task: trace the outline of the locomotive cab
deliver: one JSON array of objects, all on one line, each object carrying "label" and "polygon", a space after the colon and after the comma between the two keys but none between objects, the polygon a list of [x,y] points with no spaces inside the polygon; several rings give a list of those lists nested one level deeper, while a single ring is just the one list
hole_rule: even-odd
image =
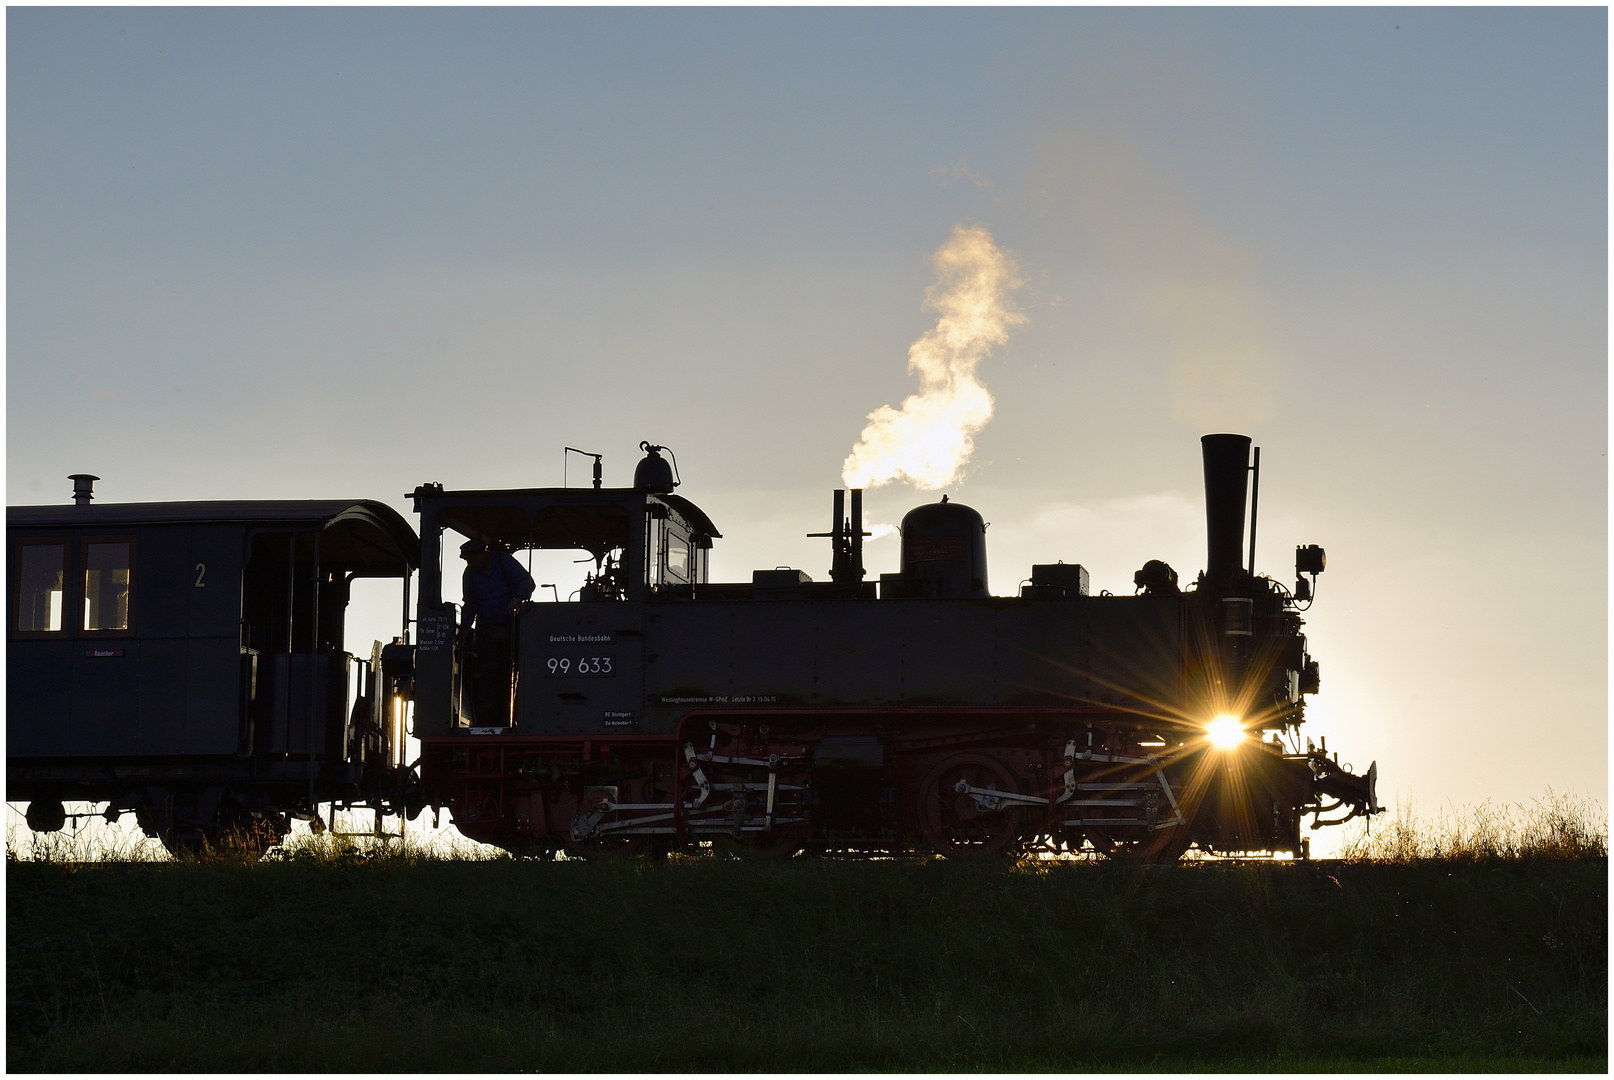
[{"label": "locomotive cab", "polygon": [[454,547],[443,540],[448,531],[516,554],[538,551],[578,551],[595,564],[580,587],[556,604],[543,597],[523,604],[515,622],[515,663],[511,688],[516,728],[534,731],[581,725],[582,729],[620,727],[639,715],[644,602],[688,595],[707,582],[712,541],[721,535],[704,512],[688,500],[668,491],[598,488],[551,488],[447,491],[440,485],[424,485],[411,493],[422,522],[422,564],[416,668],[415,716],[418,734],[441,734],[478,727],[470,687],[470,661],[458,643],[460,620],[454,604],[443,599],[443,576],[459,569],[443,563]]}]

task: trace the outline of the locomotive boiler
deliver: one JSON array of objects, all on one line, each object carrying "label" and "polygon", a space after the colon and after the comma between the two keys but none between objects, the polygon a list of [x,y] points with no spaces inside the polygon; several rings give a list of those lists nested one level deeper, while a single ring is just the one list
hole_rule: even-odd
[{"label": "locomotive boiler", "polygon": [[[1136,573],[1136,596],[1091,595],[1080,564],[1037,564],[1017,597],[988,592],[985,525],[978,512],[942,497],[903,518],[899,571],[865,581],[860,491],[836,491],[830,532],[833,565],[827,582],[796,569],[755,570],[749,582],[710,582],[709,551],[721,534],[703,511],[676,493],[672,470],[649,443],[631,489],[450,491],[428,484],[412,493],[421,524],[421,583],[412,687],[424,789],[466,835],[515,850],[585,852],[652,850],[713,840],[790,854],[808,846],[868,851],[930,847],[950,857],[1041,848],[1172,860],[1194,844],[1209,852],[1308,852],[1301,819],[1327,825],[1376,811],[1376,766],[1356,777],[1301,735],[1305,696],[1320,689],[1298,614],[1325,563],[1320,547],[1298,549],[1296,592],[1255,572],[1242,556],[1251,476],[1260,476],[1248,436],[1210,435],[1203,439],[1208,537],[1206,570],[1185,590],[1172,567],[1151,560]],[[509,726],[478,725],[453,606],[441,600],[442,541],[447,532],[503,547],[584,550],[596,566],[574,601],[525,603],[518,614]]]}]

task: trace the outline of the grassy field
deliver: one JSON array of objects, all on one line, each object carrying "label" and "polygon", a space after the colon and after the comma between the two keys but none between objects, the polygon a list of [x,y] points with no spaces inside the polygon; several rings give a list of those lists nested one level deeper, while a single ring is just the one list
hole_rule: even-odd
[{"label": "grassy field", "polygon": [[1606,844],[1566,852],[1418,853],[1328,863],[1136,865],[696,859],[670,861],[484,862],[313,849],[253,865],[226,857],[205,863],[12,861],[7,870],[7,1069],[14,1071],[918,1071],[1607,1070]]}]

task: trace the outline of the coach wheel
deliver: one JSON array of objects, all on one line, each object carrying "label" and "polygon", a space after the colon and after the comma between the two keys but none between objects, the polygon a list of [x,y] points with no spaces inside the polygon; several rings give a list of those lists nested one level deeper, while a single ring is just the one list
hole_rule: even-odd
[{"label": "coach wheel", "polygon": [[996,854],[1011,850],[1021,834],[1023,811],[1015,804],[1001,804],[995,809],[981,805],[992,797],[957,791],[961,783],[970,788],[1015,793],[1019,790],[1012,775],[1000,761],[982,754],[958,754],[943,760],[931,772],[919,788],[918,818],[926,838],[939,853],[952,857]]},{"label": "coach wheel", "polygon": [[235,810],[220,813],[220,824],[200,830],[205,843],[216,852],[237,850],[246,855],[260,857],[269,848],[279,844],[290,831],[290,822],[284,815],[274,811]]},{"label": "coach wheel", "polygon": [[289,829],[282,829],[270,819],[261,817],[254,819],[243,819],[226,824],[193,825],[187,828],[177,828],[158,837],[165,849],[173,856],[200,859],[219,858],[258,860],[269,848],[278,844]]},{"label": "coach wheel", "polygon": [[55,800],[35,800],[30,802],[25,817],[29,829],[36,833],[53,833],[61,830],[66,822],[66,813],[62,802]]},{"label": "coach wheel", "polygon": [[268,809],[251,809],[232,804],[219,789],[173,791],[152,791],[136,808],[137,820],[146,835],[157,838],[172,856],[193,858],[225,854],[239,854],[250,859],[260,857],[266,849],[277,844],[290,832],[290,823],[284,814]]}]

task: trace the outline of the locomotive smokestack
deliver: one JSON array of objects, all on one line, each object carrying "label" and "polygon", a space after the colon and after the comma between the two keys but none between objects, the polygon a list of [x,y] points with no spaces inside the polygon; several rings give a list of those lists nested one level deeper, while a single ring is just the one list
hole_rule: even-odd
[{"label": "locomotive smokestack", "polygon": [[1251,437],[1233,434],[1210,434],[1202,437],[1202,446],[1206,500],[1208,554],[1205,574],[1208,581],[1224,581],[1243,569],[1242,554]]}]

